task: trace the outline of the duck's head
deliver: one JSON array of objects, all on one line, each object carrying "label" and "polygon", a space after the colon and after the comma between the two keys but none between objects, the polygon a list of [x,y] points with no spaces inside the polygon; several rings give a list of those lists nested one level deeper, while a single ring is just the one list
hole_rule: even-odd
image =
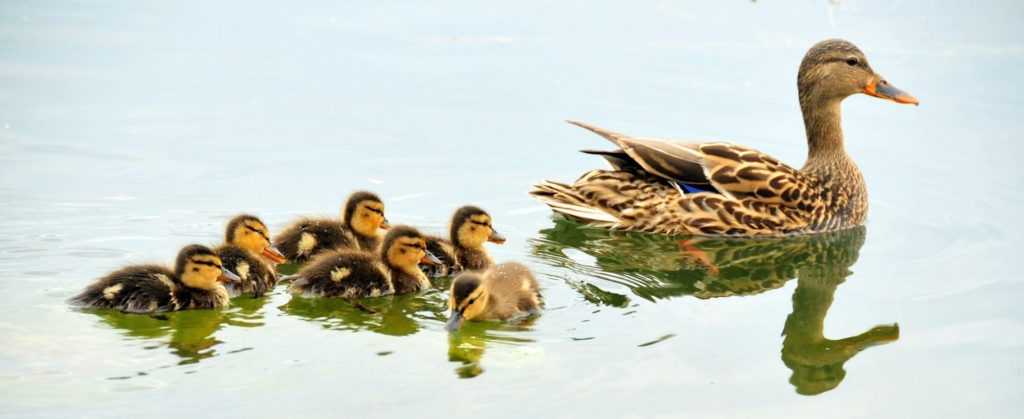
[{"label": "duck's head", "polygon": [[464,248],[469,248],[473,249],[481,247],[485,241],[501,244],[505,242],[505,238],[500,234],[494,230],[491,218],[487,212],[475,206],[465,206],[458,209],[455,213],[452,219],[450,229],[451,240],[458,245]]},{"label": "duck's head", "polygon": [[376,237],[379,229],[387,229],[390,227],[384,215],[384,205],[381,199],[377,195],[370,192],[362,191],[352,193],[345,204],[343,215],[344,224],[357,233],[365,237]]},{"label": "duck's head", "polygon": [[187,287],[208,290],[212,290],[221,285],[217,282],[233,282],[241,280],[239,276],[223,267],[221,259],[210,248],[200,245],[189,245],[182,249],[178,255],[175,266],[175,273]]},{"label": "duck's head", "polygon": [[389,230],[384,239],[381,249],[385,262],[391,267],[408,271],[419,271],[418,264],[436,265],[441,263],[439,259],[427,250],[425,236],[413,227],[405,226],[397,226]]},{"label": "duck's head", "polygon": [[917,99],[893,86],[871,68],[864,54],[852,43],[839,39],[830,39],[818,43],[811,47],[801,63],[798,74],[798,88],[802,105],[821,104],[841,100],[854,94],[861,93],[897,102],[918,105]]},{"label": "duck's head", "polygon": [[228,223],[225,234],[225,241],[230,244],[240,247],[254,253],[259,254],[278,264],[285,262],[286,260],[285,256],[271,244],[269,231],[263,222],[258,218],[252,215],[243,214],[235,217]]},{"label": "duck's head", "polygon": [[480,275],[476,273],[463,273],[456,277],[451,284],[449,303],[450,316],[445,326],[446,331],[458,330],[464,321],[473,319],[481,313],[486,306],[489,296],[487,288]]}]

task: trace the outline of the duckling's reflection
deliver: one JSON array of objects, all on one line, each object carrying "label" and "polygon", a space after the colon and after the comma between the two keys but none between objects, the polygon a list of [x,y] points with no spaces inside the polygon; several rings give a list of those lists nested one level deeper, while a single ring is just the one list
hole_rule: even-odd
[{"label": "duckling's reflection", "polygon": [[387,335],[398,336],[410,335],[419,331],[422,323],[440,318],[445,302],[444,297],[436,290],[418,294],[414,293],[392,296],[364,299],[361,303],[374,312],[368,312],[364,309],[358,308],[344,299],[338,298],[308,298],[294,297],[280,308],[283,312],[320,323],[327,329],[357,331],[366,330]]},{"label": "duckling's reflection", "polygon": [[[845,376],[844,364],[864,348],[897,340],[899,332],[897,325],[878,326],[859,335],[839,340],[826,339],[823,333],[824,321],[837,287],[851,274],[849,268],[856,262],[866,235],[866,228],[862,227],[834,233],[773,239],[731,239],[700,237],[677,238],[639,233],[626,233],[587,228],[565,220],[557,220],[554,227],[541,231],[542,238],[532,240],[533,254],[549,265],[563,267],[626,286],[634,295],[653,301],[690,294],[701,299],[757,294],[783,286],[790,279],[799,278],[793,298],[793,311],[785,321],[782,359],[793,372],[790,381],[800,394],[815,395],[835,388]],[[595,283],[569,283],[586,299],[597,304],[610,305],[610,294],[622,299],[627,297],[601,290]],[[581,262],[579,252],[590,256]]]},{"label": "duckling's reflection", "polygon": [[528,339],[520,338],[501,333],[505,331],[517,332],[531,329],[535,320],[535,316],[523,318],[513,323],[479,322],[468,322],[456,332],[450,333],[448,337],[449,347],[448,357],[450,362],[455,362],[460,364],[455,370],[457,376],[461,378],[475,378],[484,372],[481,361],[488,343],[509,344],[513,345],[531,343],[535,341]]},{"label": "duckling's reflection", "polygon": [[266,298],[251,298],[243,297],[232,300],[230,308],[207,310],[188,310],[151,315],[128,314],[110,310],[82,310],[96,315],[103,321],[115,328],[123,330],[125,336],[150,340],[160,340],[168,336],[167,345],[175,355],[180,358],[179,365],[194,364],[218,354],[214,347],[222,342],[214,336],[225,324],[240,327],[257,327],[262,325],[263,314],[261,309],[266,302]]}]

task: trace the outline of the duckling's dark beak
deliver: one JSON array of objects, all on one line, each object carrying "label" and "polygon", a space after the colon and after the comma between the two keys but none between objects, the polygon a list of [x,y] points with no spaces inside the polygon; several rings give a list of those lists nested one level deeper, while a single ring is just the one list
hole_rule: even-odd
[{"label": "duckling's dark beak", "polygon": [[492,230],[492,232],[488,238],[487,241],[498,244],[502,244],[506,241],[505,237],[496,231]]},{"label": "duckling's dark beak", "polygon": [[225,268],[222,268],[222,272],[220,276],[216,279],[221,282],[238,282],[242,279],[235,273]]},{"label": "duckling's dark beak", "polygon": [[381,222],[379,229],[387,230],[391,228],[390,224],[386,218]]},{"label": "duckling's dark beak", "polygon": [[462,313],[458,311],[452,311],[452,312],[445,326],[445,330],[451,332],[460,329],[461,326],[464,320]]},{"label": "duckling's dark beak", "polygon": [[268,258],[277,264],[284,263],[287,259],[275,246],[269,246],[263,249],[262,255]]},{"label": "duckling's dark beak", "polygon": [[919,105],[918,99],[888,83],[881,75],[874,74],[869,82],[867,87],[863,89],[863,93],[873,96],[894,101],[899,103]]},{"label": "duckling's dark beak", "polygon": [[441,265],[442,261],[438,257],[428,250],[429,251],[425,251],[425,254],[419,263],[433,266]]}]

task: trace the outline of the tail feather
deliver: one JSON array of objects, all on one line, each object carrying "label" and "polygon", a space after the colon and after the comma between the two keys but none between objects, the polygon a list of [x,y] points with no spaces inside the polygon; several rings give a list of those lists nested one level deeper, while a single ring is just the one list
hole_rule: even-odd
[{"label": "tail feather", "polygon": [[629,138],[628,136],[615,132],[606,130],[580,121],[567,120],[568,123],[581,127],[597,134],[605,138],[620,147],[623,147],[620,143],[621,139]]},{"label": "tail feather", "polygon": [[594,226],[608,228],[613,228],[619,224],[620,220],[613,215],[589,204],[573,190],[570,185],[546,180],[546,181],[533,185],[534,189],[529,193],[549,206],[552,210],[583,221]]}]

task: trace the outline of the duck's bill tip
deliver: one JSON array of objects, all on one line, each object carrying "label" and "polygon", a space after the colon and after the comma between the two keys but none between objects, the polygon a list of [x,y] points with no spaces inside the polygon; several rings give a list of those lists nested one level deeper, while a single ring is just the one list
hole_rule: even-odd
[{"label": "duck's bill tip", "polygon": [[910,94],[899,89],[889,83],[883,77],[876,75],[869,82],[862,92],[872,96],[890,100],[897,103],[919,105],[919,100]]},{"label": "duck's bill tip", "polygon": [[449,332],[455,331],[460,329],[464,319],[461,313],[457,311],[453,311],[445,325],[445,330]]},{"label": "duck's bill tip", "polygon": [[275,246],[269,246],[263,249],[262,255],[266,257],[275,263],[279,264],[284,263],[287,259]]},{"label": "duck's bill tip", "polygon": [[221,282],[237,282],[241,281],[241,277],[235,273],[227,269],[222,269],[221,274],[218,276],[217,280]]},{"label": "duck's bill tip", "polygon": [[498,244],[504,244],[506,240],[506,238],[502,235],[495,231],[493,231],[488,238],[487,241]]}]

